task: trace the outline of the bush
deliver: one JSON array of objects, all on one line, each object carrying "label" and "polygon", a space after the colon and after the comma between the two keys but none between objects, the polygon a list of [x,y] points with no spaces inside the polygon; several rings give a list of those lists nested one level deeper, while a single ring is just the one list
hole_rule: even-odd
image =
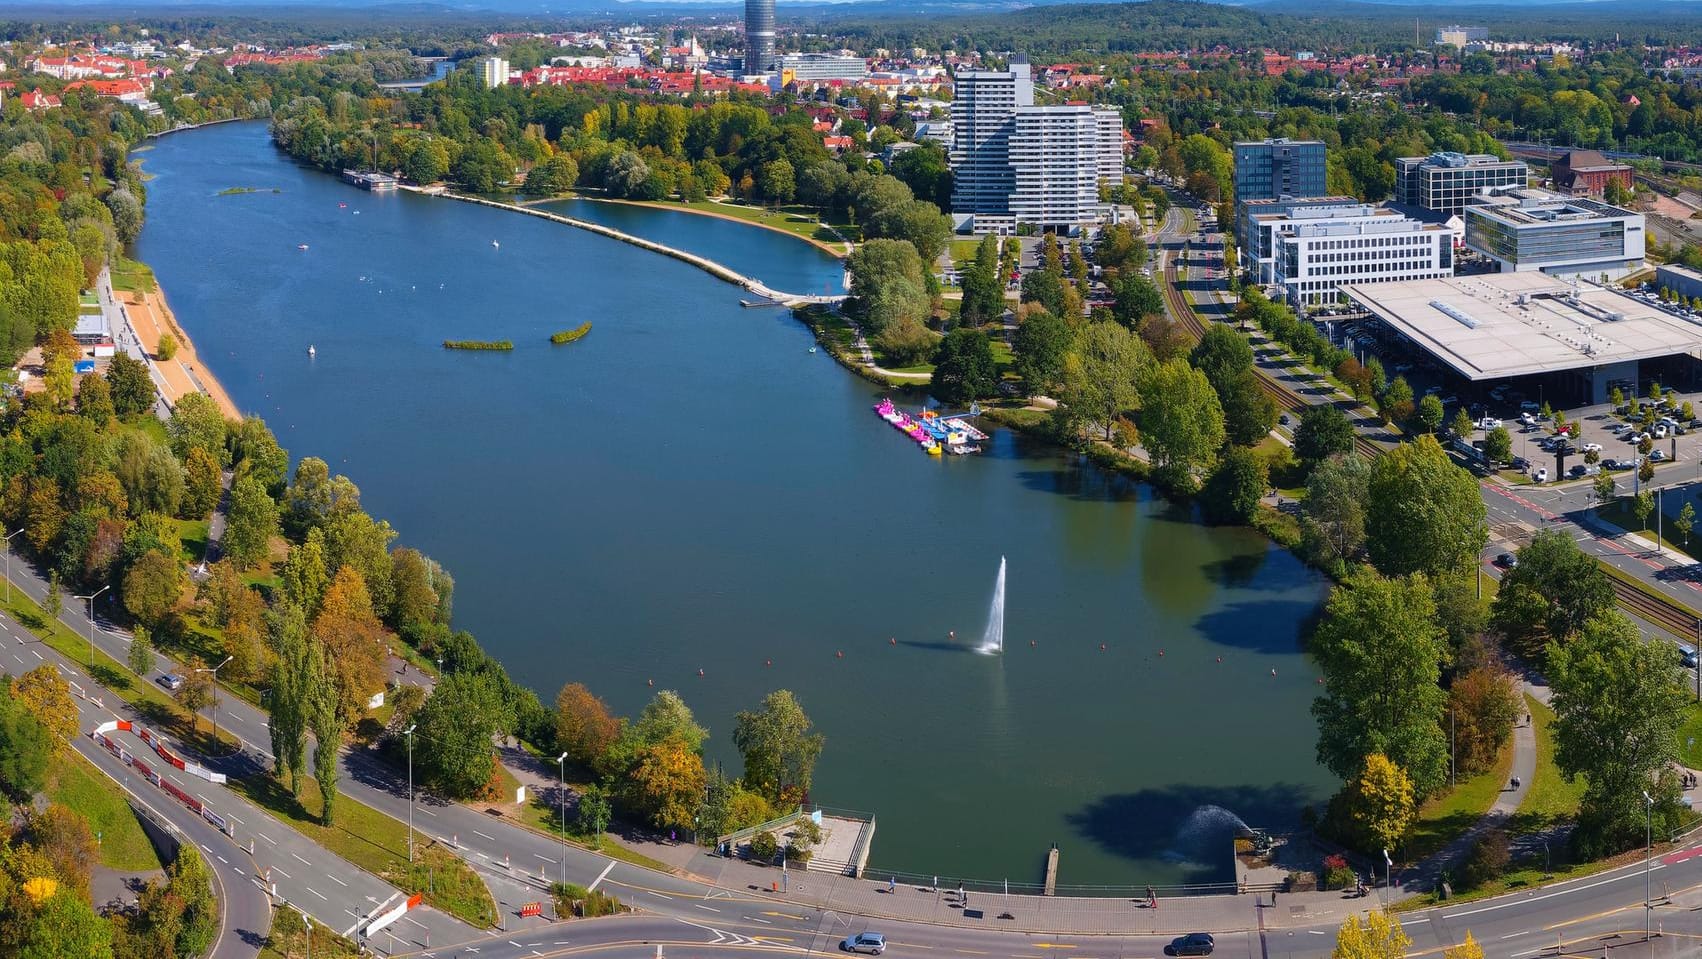
[{"label": "bush", "polygon": [[1478,840],[1460,871],[1460,880],[1464,888],[1474,888],[1498,877],[1504,872],[1510,861],[1509,841],[1505,832],[1498,829],[1490,829]]},{"label": "bush", "polygon": [[1316,891],[1317,887],[1317,874],[1307,871],[1289,873],[1284,882],[1284,891],[1291,892]]},{"label": "bush", "polygon": [[175,358],[179,343],[168,333],[162,333],[157,344],[156,355],[160,360],[169,361]]},{"label": "bush", "polygon": [[1323,884],[1322,888],[1326,890],[1348,889],[1356,883],[1357,873],[1349,866],[1344,857],[1338,854],[1329,856],[1324,859],[1322,866]]},{"label": "bush", "polygon": [[551,334],[550,343],[559,345],[569,343],[581,338],[590,332],[593,323],[588,321],[575,328]]},{"label": "bush", "polygon": [[507,339],[492,341],[462,340],[443,340],[443,346],[447,349],[466,350],[509,351],[513,349],[513,343]]},{"label": "bush", "polygon": [[751,838],[749,845],[749,858],[754,861],[766,864],[772,863],[779,852],[779,840],[772,831],[766,830]]},{"label": "bush", "polygon": [[552,885],[550,890],[555,902],[557,916],[574,916],[580,918],[593,918],[622,912],[626,909],[617,898],[600,890],[589,890],[581,885],[557,882]]}]

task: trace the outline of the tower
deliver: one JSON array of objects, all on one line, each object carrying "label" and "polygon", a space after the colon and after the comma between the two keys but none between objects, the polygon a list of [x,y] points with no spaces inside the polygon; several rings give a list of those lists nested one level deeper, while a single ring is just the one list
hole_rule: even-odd
[{"label": "tower", "polygon": [[743,68],[746,75],[770,72],[775,68],[775,0],[745,0],[745,54]]}]

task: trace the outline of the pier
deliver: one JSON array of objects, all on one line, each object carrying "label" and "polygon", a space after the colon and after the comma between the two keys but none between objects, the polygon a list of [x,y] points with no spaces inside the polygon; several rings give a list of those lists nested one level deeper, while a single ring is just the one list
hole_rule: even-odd
[{"label": "pier", "polygon": [[1048,897],[1055,896],[1056,892],[1057,876],[1060,854],[1058,846],[1054,843],[1048,852],[1045,870],[1043,894]]}]

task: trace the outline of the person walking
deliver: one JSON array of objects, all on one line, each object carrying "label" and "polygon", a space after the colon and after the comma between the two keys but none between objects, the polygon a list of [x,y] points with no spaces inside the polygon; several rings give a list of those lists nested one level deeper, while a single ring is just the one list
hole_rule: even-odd
[{"label": "person walking", "polygon": [[895,877],[889,875],[888,895],[895,894],[896,888],[896,882]]}]

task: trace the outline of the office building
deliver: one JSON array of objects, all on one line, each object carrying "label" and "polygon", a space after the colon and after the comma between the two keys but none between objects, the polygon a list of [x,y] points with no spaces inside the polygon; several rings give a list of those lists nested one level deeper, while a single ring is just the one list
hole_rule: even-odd
[{"label": "office building", "polygon": [[1527,163],[1519,160],[1504,161],[1492,155],[1439,152],[1426,157],[1400,157],[1394,162],[1396,177],[1393,196],[1395,202],[1438,212],[1459,213],[1470,200],[1487,190],[1527,186],[1529,175]]},{"label": "office building", "polygon": [[868,75],[867,62],[861,57],[814,53],[787,54],[779,58],[778,69],[783,76],[789,73],[792,80],[803,83],[827,80],[851,80],[862,79]]},{"label": "office building", "polygon": [[1488,31],[1486,27],[1452,25],[1437,28],[1435,39],[1437,45],[1450,45],[1462,50],[1471,45],[1488,42]]},{"label": "office building", "polygon": [[745,52],[743,66],[746,75],[772,72],[775,67],[775,0],[745,0]]},{"label": "office building", "polygon": [[1018,56],[1005,71],[962,71],[956,77],[951,112],[950,162],[953,173],[952,211],[959,227],[976,232],[1011,233],[1018,222],[1067,232],[1105,217],[1107,209],[1098,199],[1099,181],[1120,179],[1122,167],[1122,129],[1120,112],[1113,108],[1084,105],[1034,106],[1031,66]]},{"label": "office building", "polygon": [[1362,202],[1351,196],[1315,197],[1248,201],[1237,204],[1238,214],[1235,229],[1242,264],[1250,271],[1256,284],[1271,284],[1275,274],[1273,235],[1277,227],[1290,221],[1290,215],[1298,211],[1325,208],[1347,209],[1360,207]]},{"label": "office building", "polygon": [[1296,141],[1280,138],[1261,141],[1243,141],[1234,144],[1234,193],[1237,201],[1276,199],[1283,197],[1319,197],[1326,193],[1325,145],[1320,141]]},{"label": "office building", "polygon": [[1496,261],[1501,273],[1539,271],[1552,274],[1616,278],[1641,267],[1645,249],[1644,216],[1590,199],[1566,197],[1547,191],[1528,188],[1507,190],[1464,208],[1466,246]]},{"label": "office building", "polygon": [[482,80],[488,90],[507,85],[510,71],[508,60],[500,57],[490,57],[482,60],[480,66]]},{"label": "office building", "polygon": [[1633,171],[1629,165],[1612,162],[1597,150],[1572,150],[1552,164],[1552,177],[1555,191],[1573,196],[1602,197],[1610,183],[1618,183],[1621,188],[1630,189],[1633,184]]},{"label": "office building", "polygon": [[1668,290],[1688,300],[1693,300],[1702,296],[1702,273],[1683,266],[1672,264],[1662,264],[1657,266],[1655,283],[1657,287]]},{"label": "office building", "polygon": [[1453,274],[1453,248],[1448,231],[1366,203],[1343,207],[1298,208],[1271,229],[1272,281],[1293,306],[1300,308],[1338,302],[1340,284],[1367,284],[1448,277]]}]

